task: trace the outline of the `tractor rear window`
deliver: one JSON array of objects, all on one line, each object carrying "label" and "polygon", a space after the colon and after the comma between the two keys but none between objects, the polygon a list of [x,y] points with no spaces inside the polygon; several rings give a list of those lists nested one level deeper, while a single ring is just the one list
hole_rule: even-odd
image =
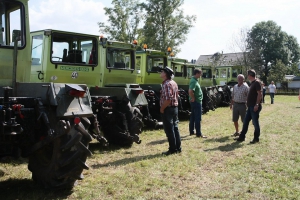
[{"label": "tractor rear window", "polygon": [[134,70],[134,55],[135,55],[133,50],[126,49],[112,48],[108,48],[107,51],[107,68],[114,69],[133,70]]},{"label": "tractor rear window", "polygon": [[163,57],[152,57],[148,56],[147,61],[147,71],[150,73],[155,73],[159,72],[161,68],[162,68],[167,65],[164,62],[165,58]]},{"label": "tractor rear window", "polygon": [[89,65],[93,66],[97,65],[97,42],[96,38],[77,35],[66,34],[58,33],[52,33],[52,43],[51,62],[55,64],[60,63],[64,64],[77,65]]},{"label": "tractor rear window", "polygon": [[25,25],[25,18],[24,7],[20,2],[12,1],[1,1],[0,4],[0,49],[1,47],[8,48],[13,48],[15,43],[16,43],[19,48],[20,46],[20,48],[25,46],[25,29],[23,28]]},{"label": "tractor rear window", "polygon": [[202,69],[202,78],[212,78],[212,73],[211,69]]}]

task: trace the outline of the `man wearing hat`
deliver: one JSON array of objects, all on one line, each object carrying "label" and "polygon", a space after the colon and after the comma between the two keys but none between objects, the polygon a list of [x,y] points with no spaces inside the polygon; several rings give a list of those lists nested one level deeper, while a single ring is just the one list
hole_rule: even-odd
[{"label": "man wearing hat", "polygon": [[168,139],[169,145],[169,150],[165,152],[163,152],[163,155],[170,155],[176,153],[180,153],[181,151],[181,140],[178,125],[179,120],[178,119],[178,87],[177,83],[171,78],[175,75],[172,69],[168,67],[166,67],[161,70],[161,72],[160,76],[163,80],[162,84],[162,88],[160,98],[160,113],[162,114],[163,124],[164,130]]}]

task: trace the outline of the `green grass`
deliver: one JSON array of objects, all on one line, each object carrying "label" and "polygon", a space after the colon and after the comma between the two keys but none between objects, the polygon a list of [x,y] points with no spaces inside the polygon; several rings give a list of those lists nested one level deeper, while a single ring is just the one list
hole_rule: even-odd
[{"label": "green grass", "polygon": [[229,107],[219,108],[203,116],[202,127],[203,133],[209,137],[205,139],[189,136],[187,121],[181,121],[179,126],[182,139],[182,153],[169,156],[162,156],[161,152],[167,150],[168,146],[165,134],[162,130],[145,130],[141,136],[142,141],[140,145],[135,144],[130,148],[119,148],[112,146],[106,148],[102,147],[95,141],[89,146],[94,155],[86,161],[91,169],[84,171],[85,179],[78,182],[77,186],[71,191],[50,191],[42,189],[35,185],[27,168],[27,163],[26,159],[2,161],[0,165],[5,174],[0,179],[0,199],[173,199],[300,199],[300,142],[299,138],[300,128],[300,102],[297,96],[275,96],[275,104],[270,104],[269,96],[266,96],[266,102],[263,106],[260,116],[261,134],[260,143],[252,145],[248,144],[253,137],[253,125],[250,124],[245,143],[236,143],[231,136],[234,132],[234,128]]}]

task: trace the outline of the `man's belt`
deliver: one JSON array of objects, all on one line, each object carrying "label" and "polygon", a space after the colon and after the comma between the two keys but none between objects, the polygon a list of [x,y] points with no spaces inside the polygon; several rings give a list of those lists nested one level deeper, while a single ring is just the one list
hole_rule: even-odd
[{"label": "man's belt", "polygon": [[241,104],[246,104],[246,102],[236,102],[234,103]]}]

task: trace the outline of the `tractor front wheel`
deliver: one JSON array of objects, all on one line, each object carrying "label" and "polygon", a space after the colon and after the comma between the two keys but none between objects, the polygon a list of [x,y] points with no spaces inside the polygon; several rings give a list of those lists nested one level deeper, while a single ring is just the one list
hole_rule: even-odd
[{"label": "tractor front wheel", "polygon": [[[91,137],[87,137],[86,133],[81,133],[83,129],[75,128],[77,126],[85,127],[80,123],[79,125],[70,125],[69,121],[61,120],[58,123],[56,130],[57,131],[55,136],[47,136],[50,137],[54,137],[47,143],[40,141],[41,145],[34,145],[38,146],[29,157],[29,161],[28,168],[32,173],[32,179],[43,187],[46,188],[72,188],[75,184],[77,180],[83,178],[82,171],[89,168],[85,162],[87,157],[93,154],[88,150],[88,145],[91,140]],[[47,138],[43,139],[47,141]]]}]

